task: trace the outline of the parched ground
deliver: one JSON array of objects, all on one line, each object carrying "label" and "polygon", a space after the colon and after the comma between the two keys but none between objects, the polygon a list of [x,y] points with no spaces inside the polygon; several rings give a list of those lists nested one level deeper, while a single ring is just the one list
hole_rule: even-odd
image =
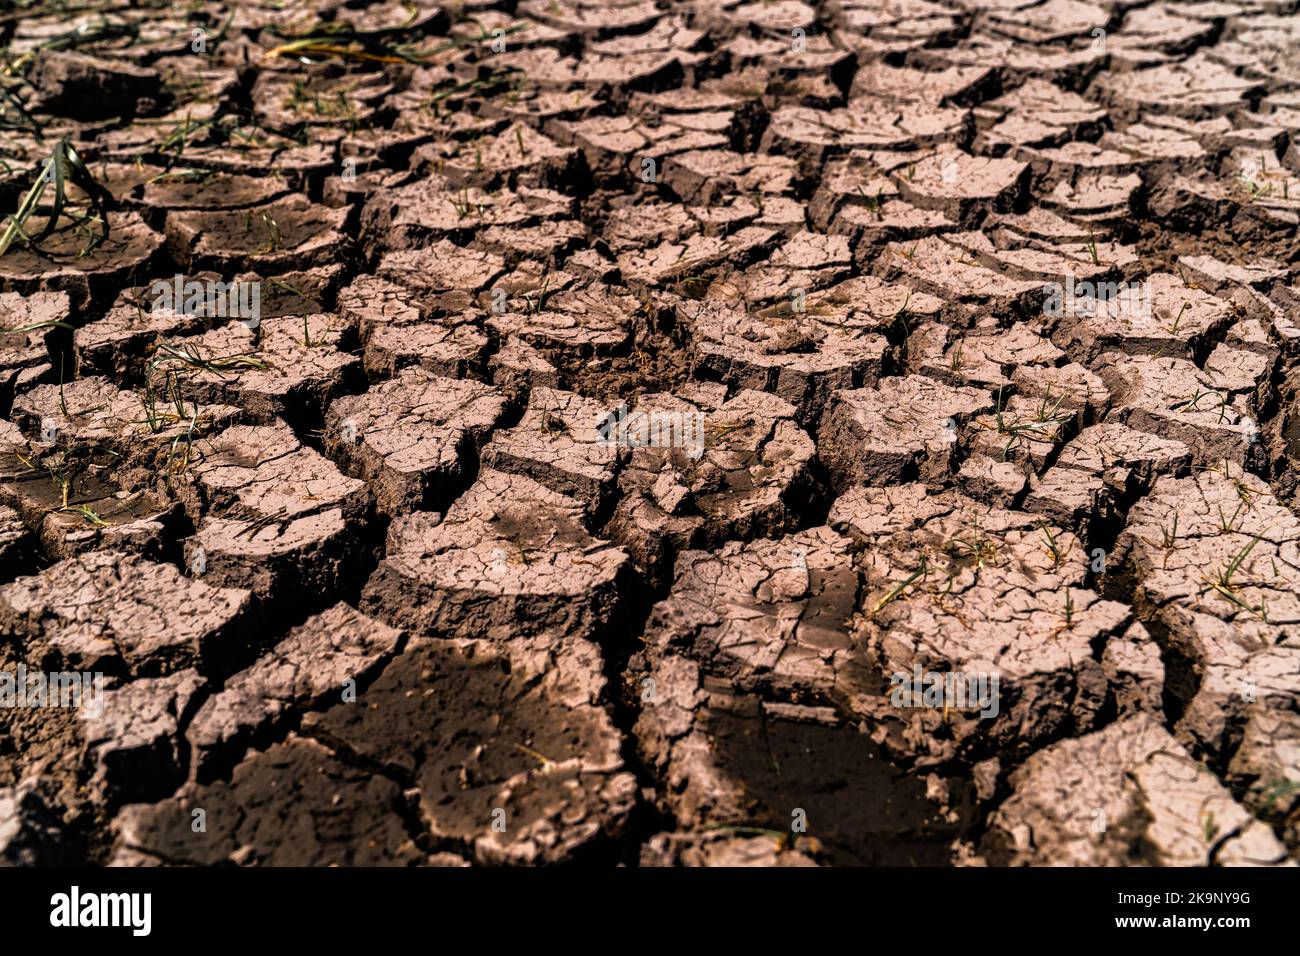
[{"label": "parched ground", "polygon": [[[0,863],[152,865],[1296,865],[1300,852],[1300,8],[1296,0],[1159,3],[1131,0],[575,0],[127,4],[17,4],[1,15],[0,260]],[[104,675],[104,705],[94,710],[6,703],[3,681],[20,668]],[[256,312],[157,301],[176,278],[256,289]],[[957,695],[976,676],[992,694]]]}]

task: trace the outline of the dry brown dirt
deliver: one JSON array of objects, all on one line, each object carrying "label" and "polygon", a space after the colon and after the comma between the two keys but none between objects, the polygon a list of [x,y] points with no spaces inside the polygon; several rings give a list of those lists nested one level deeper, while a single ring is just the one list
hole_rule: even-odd
[{"label": "dry brown dirt", "polygon": [[[1110,0],[524,0],[501,2],[100,3],[88,8],[18,1],[0,16],[0,479],[0,863],[159,865],[1295,865],[1300,853],[1300,21],[1295,0],[1171,4]],[[86,681],[79,708],[32,690],[55,673]]]}]

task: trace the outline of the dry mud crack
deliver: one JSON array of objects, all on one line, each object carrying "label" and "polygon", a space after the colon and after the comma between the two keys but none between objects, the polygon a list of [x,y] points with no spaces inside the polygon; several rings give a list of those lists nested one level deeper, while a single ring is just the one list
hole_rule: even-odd
[{"label": "dry mud crack", "polygon": [[903,3],[699,0],[251,2],[49,8],[23,1],[0,23],[0,518],[0,864],[837,866],[1297,865],[1300,853],[1300,7],[1294,0],[1174,4],[1125,0]]}]

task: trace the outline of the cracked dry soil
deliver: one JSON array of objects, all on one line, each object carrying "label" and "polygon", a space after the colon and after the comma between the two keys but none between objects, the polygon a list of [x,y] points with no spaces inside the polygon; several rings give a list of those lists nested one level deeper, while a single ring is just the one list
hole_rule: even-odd
[{"label": "cracked dry soil", "polygon": [[[103,674],[101,707],[0,706],[0,863],[134,865],[1294,865],[1300,858],[1300,21],[1296,0],[1176,4],[1112,0],[527,0],[447,2],[104,3],[82,8],[18,1],[0,16],[0,201],[9,227],[0,272],[0,674]],[[177,278],[233,289],[227,307],[158,302]],[[650,442],[600,430],[608,415],[658,426]],[[49,158],[65,175],[27,208]],[[969,676],[992,696],[953,696]],[[897,695],[921,675],[933,694]]]}]

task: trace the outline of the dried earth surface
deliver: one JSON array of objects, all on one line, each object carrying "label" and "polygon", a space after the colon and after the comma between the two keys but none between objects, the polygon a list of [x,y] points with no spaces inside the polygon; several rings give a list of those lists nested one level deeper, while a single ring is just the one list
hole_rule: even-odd
[{"label": "dried earth surface", "polygon": [[532,0],[107,3],[87,7],[18,2],[0,20],[8,65],[0,95],[0,674],[102,674],[97,707],[30,707],[0,691],[0,863],[128,865],[1297,865],[1300,834],[1300,2],[1149,3],[1144,0]]}]

